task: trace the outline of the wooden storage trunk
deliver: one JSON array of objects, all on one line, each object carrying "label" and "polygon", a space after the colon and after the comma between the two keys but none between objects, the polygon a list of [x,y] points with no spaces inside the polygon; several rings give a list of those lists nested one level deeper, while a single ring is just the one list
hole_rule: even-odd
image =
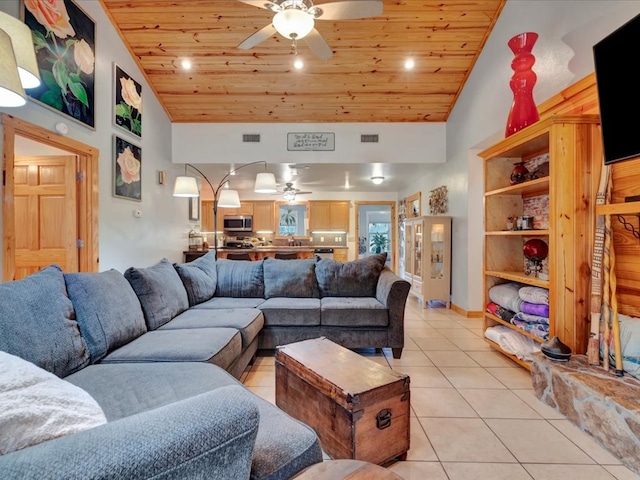
[{"label": "wooden storage trunk", "polygon": [[276,405],[295,418],[315,429],[320,439],[323,450],[334,459],[354,459],[383,464],[395,458],[405,459],[410,440],[410,393],[408,376],[392,370],[323,338],[318,338],[278,347],[275,354],[276,372]]}]

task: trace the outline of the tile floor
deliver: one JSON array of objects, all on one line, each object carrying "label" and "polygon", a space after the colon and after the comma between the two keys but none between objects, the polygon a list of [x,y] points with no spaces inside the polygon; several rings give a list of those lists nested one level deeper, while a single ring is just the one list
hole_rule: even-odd
[{"label": "tile floor", "polygon": [[[375,361],[409,375],[411,380],[411,447],[406,461],[393,463],[389,468],[407,480],[615,480],[640,479],[586,434],[580,431],[561,415],[540,402],[533,393],[528,371],[491,349],[482,339],[481,319],[467,319],[447,309],[422,309],[415,297],[409,296],[405,317],[406,340],[402,358],[395,360],[389,349],[376,353],[373,349],[360,352]],[[245,386],[275,404],[275,369],[273,356],[261,356],[243,376]]]}]

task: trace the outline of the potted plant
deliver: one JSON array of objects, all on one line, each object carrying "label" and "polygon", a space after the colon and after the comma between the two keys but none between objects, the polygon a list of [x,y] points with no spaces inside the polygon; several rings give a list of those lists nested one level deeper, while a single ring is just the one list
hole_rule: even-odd
[{"label": "potted plant", "polygon": [[376,254],[382,253],[384,250],[385,252],[388,245],[388,240],[383,234],[379,233],[375,233],[371,238],[370,245],[371,251]]}]

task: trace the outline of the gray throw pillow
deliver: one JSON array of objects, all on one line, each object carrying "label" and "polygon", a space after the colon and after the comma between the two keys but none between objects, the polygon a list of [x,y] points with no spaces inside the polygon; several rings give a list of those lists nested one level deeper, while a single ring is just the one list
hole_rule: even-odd
[{"label": "gray throw pillow", "polygon": [[386,262],[387,252],[371,255],[362,259],[345,262],[339,262],[329,259],[318,259],[315,270],[321,297],[375,297],[379,276]]},{"label": "gray throw pillow", "polygon": [[60,377],[64,377],[81,369],[89,364],[89,354],[76,322],[72,302],[68,297],[62,272],[59,266],[53,265],[20,280],[0,284],[0,350],[22,358]]},{"label": "gray throw pillow", "polygon": [[186,290],[189,302],[189,306],[193,306],[211,299],[215,293],[217,282],[217,275],[215,255],[214,250],[204,255],[189,263],[174,264],[174,267],[181,279]]},{"label": "gray throw pillow", "polygon": [[98,362],[109,353],[117,348],[130,342],[147,331],[143,313],[138,298],[129,283],[119,271],[110,270],[99,273],[70,273],[64,275],[68,293],[76,312],[76,316],[80,330],[90,352],[92,363]]},{"label": "gray throw pillow", "polygon": [[237,261],[233,260],[219,259],[217,262],[217,284],[215,296],[220,297],[251,298],[264,298],[263,261]]},{"label": "gray throw pillow", "polygon": [[266,258],[264,261],[264,278],[265,298],[283,297],[296,298],[319,298],[319,290],[315,272],[315,259],[283,260]]},{"label": "gray throw pillow", "polygon": [[143,310],[148,330],[154,330],[168,322],[176,316],[189,308],[187,293],[179,276],[172,264],[164,257],[159,263],[146,268],[139,268],[131,267],[127,269],[124,275],[137,295]]}]

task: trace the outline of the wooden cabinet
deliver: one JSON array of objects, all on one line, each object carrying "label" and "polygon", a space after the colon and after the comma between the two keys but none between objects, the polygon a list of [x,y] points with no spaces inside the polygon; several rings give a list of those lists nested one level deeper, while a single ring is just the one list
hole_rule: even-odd
[{"label": "wooden cabinet", "polygon": [[[488,291],[495,285],[508,282],[514,282],[549,289],[549,338],[556,335],[576,353],[584,353],[587,345],[589,328],[590,253],[593,241],[594,213],[590,202],[595,202],[601,159],[600,139],[597,116],[552,116],[522,130],[480,153],[484,163],[485,190],[484,275],[484,306],[490,303]],[[535,273],[525,274],[524,243],[530,239],[542,239],[548,246],[548,256],[541,266],[541,275]],[[525,167],[531,162],[537,162],[548,157],[548,168],[541,164],[531,170],[540,172],[515,181],[521,182],[512,184],[511,176],[515,163],[524,162]],[[545,340],[529,333],[490,313],[484,312],[483,329],[498,325],[505,325],[521,334],[540,342]],[[533,216],[533,225],[531,230],[506,230],[509,216]],[[527,363],[502,351],[498,345],[484,338],[491,346],[527,368]]]},{"label": "wooden cabinet", "polygon": [[200,210],[201,214],[201,231],[208,232],[214,232],[213,215],[213,201],[202,201]]},{"label": "wooden cabinet", "polygon": [[253,219],[254,231],[260,233],[275,232],[274,201],[255,201],[253,204]]},{"label": "wooden cabinet", "polygon": [[451,245],[451,217],[439,216],[423,216],[405,220],[404,270],[403,277],[411,283],[411,292],[421,300],[424,308],[428,306],[429,301],[441,301],[448,309],[450,305]]},{"label": "wooden cabinet", "polygon": [[333,259],[335,261],[344,262],[348,261],[348,248],[334,248]]},{"label": "wooden cabinet", "polygon": [[309,223],[311,232],[343,232],[345,233],[349,231],[349,213],[350,202],[346,201],[309,201]]}]

